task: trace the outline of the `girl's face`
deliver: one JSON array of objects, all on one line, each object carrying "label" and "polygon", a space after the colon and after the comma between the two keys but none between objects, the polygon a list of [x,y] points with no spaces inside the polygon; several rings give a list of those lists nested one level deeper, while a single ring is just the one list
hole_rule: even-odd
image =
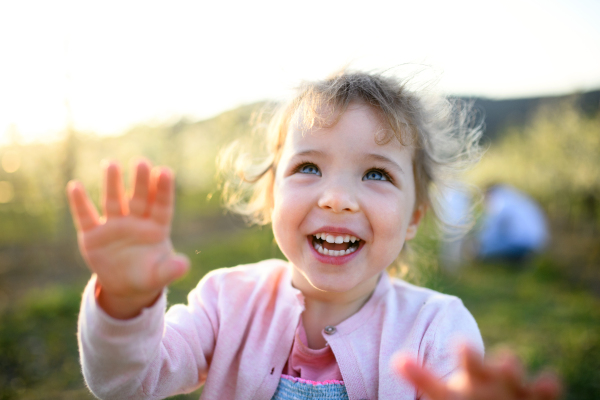
[{"label": "girl's face", "polygon": [[275,178],[272,219],[275,238],[282,251],[294,267],[293,284],[306,294],[328,292],[366,294],[375,288],[379,274],[397,258],[405,241],[414,237],[423,211],[422,207],[415,209],[416,196],[412,162],[412,149],[401,145],[395,137],[384,145],[376,144],[376,138],[381,136],[384,125],[376,113],[368,105],[352,104],[335,125],[327,128],[316,128],[304,133],[292,126],[287,136]]}]

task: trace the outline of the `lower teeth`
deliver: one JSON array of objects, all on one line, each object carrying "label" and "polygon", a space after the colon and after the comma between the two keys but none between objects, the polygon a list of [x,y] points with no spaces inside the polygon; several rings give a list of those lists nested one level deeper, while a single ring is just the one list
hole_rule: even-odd
[{"label": "lower teeth", "polygon": [[314,246],[315,248],[320,254],[332,256],[341,256],[346,255],[352,253],[356,250],[356,247],[350,247],[346,250],[330,250],[323,247],[319,244],[317,242]]}]

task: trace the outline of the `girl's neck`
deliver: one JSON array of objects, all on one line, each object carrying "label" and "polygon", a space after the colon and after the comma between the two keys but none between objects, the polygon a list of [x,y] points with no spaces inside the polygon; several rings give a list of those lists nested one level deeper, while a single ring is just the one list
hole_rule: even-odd
[{"label": "girl's neck", "polygon": [[309,348],[316,349],[325,347],[326,342],[321,333],[326,326],[335,326],[342,322],[360,310],[369,299],[374,291],[380,276],[380,274],[372,278],[372,282],[367,282],[354,290],[342,293],[320,291],[312,286],[299,272],[295,271],[293,275],[293,285],[304,294],[305,310],[302,315],[303,324],[306,332]]}]

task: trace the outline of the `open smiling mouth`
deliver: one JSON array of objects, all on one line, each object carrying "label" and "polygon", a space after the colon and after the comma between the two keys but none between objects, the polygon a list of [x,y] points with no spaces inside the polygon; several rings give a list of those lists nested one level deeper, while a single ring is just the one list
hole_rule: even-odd
[{"label": "open smiling mouth", "polygon": [[312,244],[316,251],[323,255],[336,256],[343,256],[352,253],[357,250],[360,244],[360,239],[350,235],[334,235],[326,233],[319,233],[312,235]]}]

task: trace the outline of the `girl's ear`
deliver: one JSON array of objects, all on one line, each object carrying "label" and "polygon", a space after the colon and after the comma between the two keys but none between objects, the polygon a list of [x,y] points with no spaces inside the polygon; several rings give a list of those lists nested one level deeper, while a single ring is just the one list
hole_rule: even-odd
[{"label": "girl's ear", "polygon": [[427,208],[426,206],[422,204],[415,209],[412,215],[411,220],[408,226],[406,234],[405,240],[410,240],[415,237],[417,233],[418,227],[422,219],[426,212]]}]

